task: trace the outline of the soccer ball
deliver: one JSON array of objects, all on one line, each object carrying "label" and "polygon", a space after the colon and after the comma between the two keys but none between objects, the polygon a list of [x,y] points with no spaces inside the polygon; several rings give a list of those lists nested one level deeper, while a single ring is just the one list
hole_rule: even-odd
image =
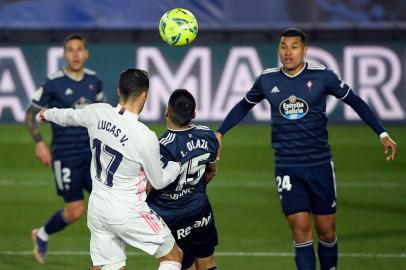
[{"label": "soccer ball", "polygon": [[194,41],[197,35],[198,31],[198,23],[196,19],[193,14],[189,11],[185,9],[179,8],[175,8],[165,13],[162,17],[159,24],[159,30],[161,38],[168,44],[172,46],[184,46],[189,44]]}]

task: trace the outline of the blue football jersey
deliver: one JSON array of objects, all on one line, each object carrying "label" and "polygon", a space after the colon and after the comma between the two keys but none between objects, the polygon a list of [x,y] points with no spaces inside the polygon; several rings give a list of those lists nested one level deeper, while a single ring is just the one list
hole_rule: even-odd
[{"label": "blue football jersey", "polygon": [[160,215],[164,216],[179,215],[196,211],[207,205],[209,203],[206,191],[206,185],[203,178],[207,163],[208,164],[216,161],[219,145],[218,141],[213,131],[204,126],[192,126],[188,129],[180,131],[168,130],[161,136],[160,141],[161,162],[163,167],[167,166],[168,161],[177,161],[181,163],[181,172],[175,181],[165,188],[160,190],[153,190],[148,196],[147,201],[149,206]]},{"label": "blue football jersey", "polygon": [[[71,78],[62,70],[59,71],[48,77],[43,84],[35,93],[32,101],[33,105],[42,108],[80,108],[86,105],[103,100],[102,85],[101,81],[93,71],[85,69],[84,75],[82,79],[78,81]],[[74,159],[79,155],[90,155],[89,137],[86,128],[78,127],[62,127],[52,123],[52,139],[51,148],[53,159]]]},{"label": "blue football jersey", "polygon": [[272,146],[275,151],[275,162],[276,166],[302,166],[317,165],[330,162],[332,160],[332,156],[328,142],[326,103],[327,96],[332,95],[339,99],[344,99],[351,90],[348,85],[338,78],[334,72],[321,65],[308,63],[305,63],[303,70],[294,76],[287,75],[281,68],[273,68],[265,70],[256,80],[250,90],[245,97],[246,101],[253,104],[258,103],[264,99],[268,101],[271,106]]}]

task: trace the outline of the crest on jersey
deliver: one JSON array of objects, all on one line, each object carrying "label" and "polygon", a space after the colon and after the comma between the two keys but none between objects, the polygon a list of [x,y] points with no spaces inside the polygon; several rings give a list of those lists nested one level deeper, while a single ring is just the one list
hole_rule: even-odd
[{"label": "crest on jersey", "polygon": [[294,120],[302,118],[306,115],[309,109],[309,107],[307,103],[302,99],[295,97],[297,96],[291,95],[289,98],[282,101],[279,107],[280,112],[283,117],[290,120]]}]

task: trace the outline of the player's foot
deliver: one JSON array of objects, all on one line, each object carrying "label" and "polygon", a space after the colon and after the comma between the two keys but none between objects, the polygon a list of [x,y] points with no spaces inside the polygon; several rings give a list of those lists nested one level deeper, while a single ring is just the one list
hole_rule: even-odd
[{"label": "player's foot", "polygon": [[33,252],[34,258],[41,264],[45,264],[46,262],[47,242],[48,241],[44,241],[37,236],[37,233],[38,229],[34,229],[33,231],[32,229],[32,233],[33,247],[34,245]]}]

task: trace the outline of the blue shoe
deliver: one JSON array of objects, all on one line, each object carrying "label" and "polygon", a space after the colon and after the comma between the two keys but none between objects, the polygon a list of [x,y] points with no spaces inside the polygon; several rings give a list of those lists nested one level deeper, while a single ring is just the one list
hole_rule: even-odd
[{"label": "blue shoe", "polygon": [[40,229],[35,229],[31,231],[33,232],[32,233],[33,247],[34,245],[33,252],[34,258],[41,264],[45,264],[46,262],[47,242],[48,241],[44,241],[37,236],[37,231]]}]

